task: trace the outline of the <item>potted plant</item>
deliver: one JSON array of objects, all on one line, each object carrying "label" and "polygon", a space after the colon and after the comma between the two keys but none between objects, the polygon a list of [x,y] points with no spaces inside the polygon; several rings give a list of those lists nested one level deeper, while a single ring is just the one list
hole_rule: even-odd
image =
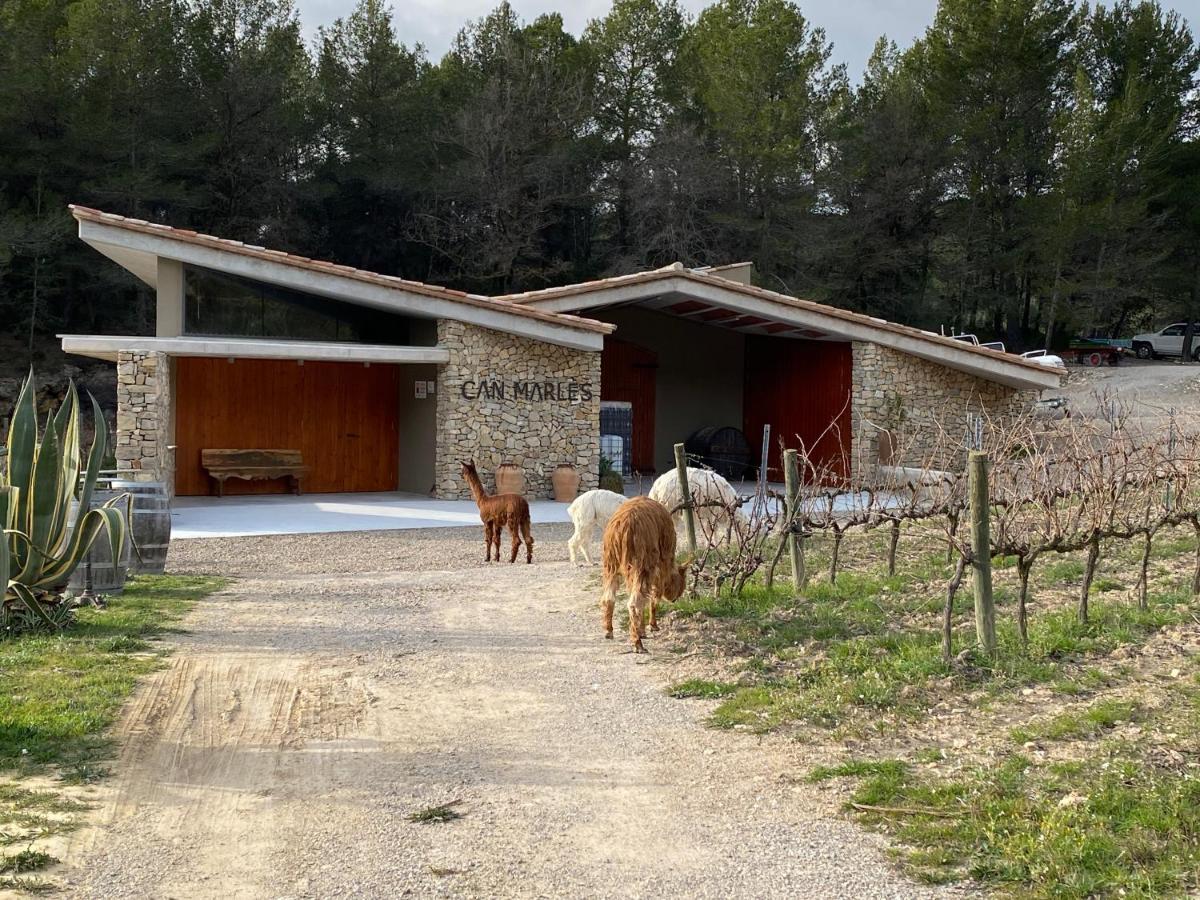
[{"label": "potted plant", "polygon": [[620,472],[615,469],[611,460],[605,456],[601,455],[599,465],[599,487],[620,494],[624,494],[624,480]]}]

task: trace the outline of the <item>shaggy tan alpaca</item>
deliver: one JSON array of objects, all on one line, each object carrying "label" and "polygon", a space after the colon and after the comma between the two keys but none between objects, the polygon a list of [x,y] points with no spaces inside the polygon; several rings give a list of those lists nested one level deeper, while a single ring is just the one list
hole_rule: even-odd
[{"label": "shaggy tan alpaca", "polygon": [[468,485],[479,510],[485,533],[485,561],[491,562],[491,549],[495,547],[495,560],[500,561],[500,543],[502,530],[507,527],[512,538],[510,564],[514,563],[523,537],[527,553],[527,563],[531,563],[534,543],[531,532],[531,520],[528,502],[520,494],[510,493],[489,495],[483,486],[476,469],[474,460],[462,462],[461,472]]},{"label": "shaggy tan alpaca", "polygon": [[629,633],[634,652],[646,652],[642,642],[644,614],[649,605],[651,630],[657,630],[655,599],[677,600],[685,588],[688,565],[676,566],[676,532],[670,516],[660,503],[644,497],[630,499],[616,509],[604,533],[602,549],[603,581],[604,589],[601,603],[606,639],[613,639],[612,618],[619,584],[622,579],[629,593]]}]

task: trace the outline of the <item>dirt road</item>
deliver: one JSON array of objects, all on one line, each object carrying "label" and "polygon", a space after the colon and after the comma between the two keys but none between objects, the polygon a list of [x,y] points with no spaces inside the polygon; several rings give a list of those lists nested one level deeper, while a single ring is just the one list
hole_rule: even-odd
[{"label": "dirt road", "polygon": [[[431,543],[376,533],[410,563],[413,553],[454,551],[445,571],[317,574],[328,557],[311,553],[276,563],[277,575],[244,577],[195,611],[168,667],[142,685],[120,728],[126,744],[94,829],[81,834],[68,850],[67,896],[207,898],[457,896],[480,897],[919,897],[938,893],[905,881],[888,863],[879,841],[843,819],[805,783],[794,745],[708,730],[701,723],[707,704],[667,698],[670,664],[660,653],[647,662],[600,638],[594,575],[548,559],[562,553],[551,541],[534,567],[474,564],[480,542],[475,529]],[[269,554],[269,539],[242,546],[195,542],[175,560],[186,569],[223,556]],[[453,801],[462,819],[419,825],[407,819],[414,811]],[[347,536],[326,536],[330,547],[353,545]],[[346,557],[342,568],[364,569],[370,562]]]},{"label": "dirt road", "polygon": [[[1124,415],[1131,418],[1155,421],[1168,419],[1171,408],[1184,415],[1193,414],[1200,409],[1200,366],[1169,361],[1144,361],[1126,357],[1119,366],[1094,368],[1072,366],[1068,383],[1061,393],[1069,399],[1073,411],[1087,416],[1101,414],[1113,399],[1125,407]],[[1056,393],[1048,390],[1046,396]]]}]

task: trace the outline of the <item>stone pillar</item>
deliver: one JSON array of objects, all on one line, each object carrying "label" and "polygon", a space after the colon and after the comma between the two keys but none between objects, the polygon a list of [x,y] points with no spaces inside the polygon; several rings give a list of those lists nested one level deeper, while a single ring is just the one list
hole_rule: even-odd
[{"label": "stone pillar", "polygon": [[551,475],[556,465],[570,462],[581,475],[581,492],[599,486],[599,423],[601,352],[578,350],[445,319],[438,322],[438,345],[450,352],[450,361],[439,369],[437,388],[437,428],[435,470],[436,495],[442,499],[465,499],[471,496],[460,475],[460,461],[473,457],[486,487],[493,489],[492,474],[499,463],[513,463],[525,469],[528,498],[552,497]]},{"label": "stone pillar", "polygon": [[131,471],[132,479],[142,481],[164,481],[171,495],[174,490],[174,458],[169,446],[173,443],[173,425],[171,395],[172,359],[164,353],[133,350],[119,351],[117,365],[117,411],[115,455],[118,469]]}]

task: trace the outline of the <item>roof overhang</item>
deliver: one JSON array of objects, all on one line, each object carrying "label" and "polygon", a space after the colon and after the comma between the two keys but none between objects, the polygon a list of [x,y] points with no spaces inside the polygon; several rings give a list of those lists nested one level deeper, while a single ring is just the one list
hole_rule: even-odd
[{"label": "roof overhang", "polygon": [[120,351],[158,352],[181,357],[204,357],[376,363],[447,363],[450,357],[449,351],[444,348],[355,344],[339,342],[276,341],[232,338],[182,337],[161,338],[133,336],[79,335],[58,335],[66,352],[115,362]]},{"label": "roof overhang", "polygon": [[580,350],[600,351],[604,335],[613,331],[613,325],[485,297],[311,259],[73,206],[81,239],[149,285],[157,287],[158,259],[170,259],[353,304],[424,318],[444,318]]},{"label": "roof overhang", "polygon": [[994,382],[1027,391],[1061,387],[1062,370],[1040,365],[1000,351],[976,346],[876,318],[681,269],[670,269],[561,289],[550,289],[509,298],[547,311],[579,312],[623,305],[642,305],[705,322],[705,310],[715,308],[739,314],[746,327],[762,333],[778,333],[771,325],[795,329],[792,337],[806,337],[818,334],[827,339],[870,342]]}]

